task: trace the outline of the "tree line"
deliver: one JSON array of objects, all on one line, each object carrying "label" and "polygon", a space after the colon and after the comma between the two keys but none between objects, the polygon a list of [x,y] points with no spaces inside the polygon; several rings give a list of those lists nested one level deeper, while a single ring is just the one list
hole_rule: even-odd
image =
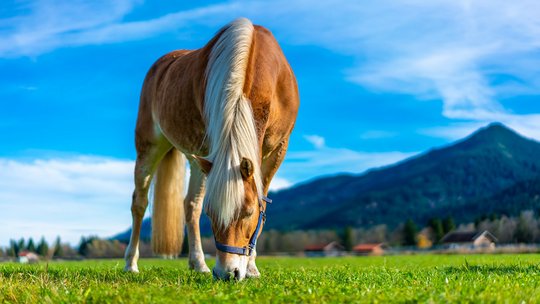
[{"label": "tree line", "polygon": [[9,246],[4,249],[0,248],[0,256],[11,258],[18,258],[24,253],[33,253],[37,255],[42,259],[67,259],[90,258],[115,258],[122,257],[125,250],[126,245],[118,241],[102,239],[94,236],[82,237],[78,247],[73,247],[66,243],[62,243],[61,238],[57,237],[53,245],[51,247],[43,236],[36,245],[32,237],[27,240],[23,238],[16,240],[10,240]]},{"label": "tree line", "polygon": [[[534,211],[524,211],[519,216],[493,215],[479,217],[473,222],[456,225],[455,220],[451,217],[430,219],[423,225],[419,225],[410,219],[393,228],[383,224],[365,228],[346,227],[338,229],[290,231],[269,230],[262,233],[258,241],[257,250],[259,254],[292,253],[303,251],[306,246],[318,244],[325,244],[336,241],[342,244],[350,252],[355,245],[363,243],[384,243],[390,246],[397,247],[401,246],[427,248],[434,246],[441,245],[441,239],[448,233],[455,230],[460,231],[480,231],[488,230],[497,238],[499,243],[540,243],[540,217]],[[32,238],[25,240],[11,240],[8,247],[0,250],[0,256],[17,257],[23,252],[33,252],[45,259],[98,258],[122,258],[127,244],[114,240],[101,239],[96,236],[83,237],[75,248],[61,242],[59,236],[51,247],[43,237],[36,244]],[[204,252],[208,254],[214,254],[216,250],[213,237],[204,237],[202,240]],[[140,246],[140,257],[154,257],[149,243],[143,241]],[[188,242],[186,237],[182,250],[183,255],[187,254]]]},{"label": "tree line", "polygon": [[27,241],[23,238],[16,240],[10,239],[9,246],[4,249],[0,249],[0,256],[5,256],[14,258],[19,257],[22,253],[29,252],[34,253],[41,257],[46,259],[53,258],[57,258],[64,257],[70,254],[71,248],[68,244],[63,244],[60,237],[57,238],[53,246],[50,246],[43,236],[37,244],[34,242],[33,238],[29,238]]},{"label": "tree line", "polygon": [[429,248],[435,246],[442,245],[441,241],[445,235],[452,231],[470,231],[481,232],[487,230],[495,236],[500,244],[516,244],[523,243],[527,244],[540,243],[540,218],[538,214],[533,211],[529,210],[521,212],[518,216],[512,216],[493,214],[480,216],[472,222],[456,225],[455,221],[452,217],[440,218],[431,218],[422,226],[409,219],[395,229],[391,229],[386,225],[378,225],[368,228],[360,228],[354,229],[349,226],[349,232],[343,233],[344,238],[343,243],[347,249],[352,248],[350,244],[363,243],[385,243],[391,246],[414,246],[422,248]]}]

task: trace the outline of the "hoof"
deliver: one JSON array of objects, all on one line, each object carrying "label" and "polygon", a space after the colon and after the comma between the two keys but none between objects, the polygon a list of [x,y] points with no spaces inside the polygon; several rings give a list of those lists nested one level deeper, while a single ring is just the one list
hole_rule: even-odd
[{"label": "hoof", "polygon": [[126,265],[124,269],[125,272],[138,273],[139,273],[138,267],[136,266],[128,266]]},{"label": "hoof", "polygon": [[202,273],[210,273],[211,271],[204,261],[202,262],[191,262],[190,260],[189,264],[189,268],[197,272]]},{"label": "hoof", "polygon": [[205,265],[202,267],[198,268],[194,268],[193,270],[200,273],[209,273],[212,271],[208,268],[209,267]]},{"label": "hoof", "polygon": [[261,276],[259,271],[258,270],[256,266],[248,265],[247,271],[246,273],[246,277],[249,278],[259,278]]}]

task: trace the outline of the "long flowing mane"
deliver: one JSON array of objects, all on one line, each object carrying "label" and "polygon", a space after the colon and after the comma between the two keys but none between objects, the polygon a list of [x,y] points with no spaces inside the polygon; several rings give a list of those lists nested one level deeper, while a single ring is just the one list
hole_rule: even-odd
[{"label": "long flowing mane", "polygon": [[262,184],[257,134],[251,105],[243,91],[254,29],[252,24],[248,19],[240,18],[230,23],[221,29],[219,38],[212,48],[206,70],[206,81],[204,111],[207,131],[206,135],[209,141],[209,154],[206,158],[213,163],[212,169],[208,175],[206,186],[207,190],[204,201],[206,211],[219,225],[226,226],[236,217],[244,199],[244,185],[240,171],[240,164],[243,157],[250,159],[254,166],[254,177],[259,197],[262,196]]}]

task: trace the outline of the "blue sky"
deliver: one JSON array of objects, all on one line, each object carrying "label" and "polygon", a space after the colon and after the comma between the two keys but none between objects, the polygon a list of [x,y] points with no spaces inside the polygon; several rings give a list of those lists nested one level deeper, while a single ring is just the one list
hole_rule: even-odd
[{"label": "blue sky", "polygon": [[321,175],[348,172],[360,173],[369,168],[390,164],[435,146],[443,145],[460,138],[493,121],[502,122],[526,136],[540,140],[540,5],[538,1],[421,1],[411,0],[377,1],[188,1],[153,1],[131,0],[107,1],[24,1],[6,0],[0,6],[0,136],[0,245],[6,245],[10,237],[45,237],[51,240],[58,235],[75,244],[82,234],[110,235],[129,227],[132,171],[134,158],[133,135],[140,88],[146,71],[157,58],[173,49],[198,48],[207,42],[221,26],[241,15],[270,29],[276,37],[297,76],[301,98],[301,108],[286,160],[274,181],[273,188],[278,189]]}]

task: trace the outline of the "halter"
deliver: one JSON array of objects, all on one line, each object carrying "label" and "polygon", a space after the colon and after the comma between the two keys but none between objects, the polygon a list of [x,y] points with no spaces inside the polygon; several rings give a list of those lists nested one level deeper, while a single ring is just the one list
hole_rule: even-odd
[{"label": "halter", "polygon": [[248,245],[244,247],[237,247],[224,244],[220,243],[215,239],[216,248],[220,251],[228,253],[242,255],[251,256],[255,251],[256,244],[259,232],[261,228],[262,224],[266,219],[266,213],[264,208],[263,210],[262,200],[268,203],[272,203],[272,200],[268,198],[263,196],[259,201],[260,212],[257,225],[255,230],[249,241]]}]

